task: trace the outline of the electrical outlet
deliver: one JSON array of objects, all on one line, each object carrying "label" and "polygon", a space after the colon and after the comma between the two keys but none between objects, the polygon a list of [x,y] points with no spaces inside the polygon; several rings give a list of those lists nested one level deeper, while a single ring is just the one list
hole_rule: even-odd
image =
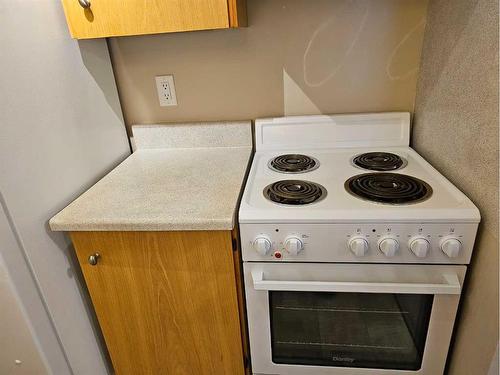
[{"label": "electrical outlet", "polygon": [[155,77],[158,95],[160,106],[177,106],[177,101],[174,83],[173,75],[167,75],[165,76],[157,76]]}]

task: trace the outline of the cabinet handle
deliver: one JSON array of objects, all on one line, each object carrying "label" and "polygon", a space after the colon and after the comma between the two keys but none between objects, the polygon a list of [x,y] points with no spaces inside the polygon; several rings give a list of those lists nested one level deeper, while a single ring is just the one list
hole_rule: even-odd
[{"label": "cabinet handle", "polygon": [[90,8],[91,4],[89,0],[78,0],[78,1],[81,6],[81,7],[85,9]]},{"label": "cabinet handle", "polygon": [[97,265],[98,261],[100,257],[100,254],[98,253],[94,253],[88,257],[88,261],[90,265],[94,266]]}]

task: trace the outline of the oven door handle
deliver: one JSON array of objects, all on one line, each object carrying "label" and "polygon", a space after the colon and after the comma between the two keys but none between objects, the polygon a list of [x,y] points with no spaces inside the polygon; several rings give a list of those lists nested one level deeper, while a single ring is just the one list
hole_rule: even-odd
[{"label": "oven door handle", "polygon": [[297,281],[265,280],[263,270],[252,270],[253,285],[255,290],[272,291],[298,291],[321,292],[349,292],[372,293],[387,293],[410,294],[447,294],[456,295],[461,293],[461,286],[457,275],[453,273],[443,274],[443,283],[434,284],[430,283],[407,283],[385,282],[363,282],[329,281]]}]

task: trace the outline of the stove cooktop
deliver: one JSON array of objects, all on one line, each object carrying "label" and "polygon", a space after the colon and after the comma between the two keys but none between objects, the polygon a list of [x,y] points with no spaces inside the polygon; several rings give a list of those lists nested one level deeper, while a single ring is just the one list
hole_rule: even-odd
[{"label": "stove cooktop", "polygon": [[[241,223],[274,222],[336,222],[377,220],[416,221],[479,221],[479,212],[469,199],[450,183],[410,147],[386,147],[382,148],[342,148],[336,149],[271,151],[256,152],[240,207],[239,218]],[[291,160],[291,165],[311,166],[308,170],[302,170],[296,174],[290,174],[291,167],[284,167],[286,173],[276,169],[272,163],[277,160],[281,166]],[[364,168],[369,165],[379,170],[373,171]],[[363,167],[354,160],[362,160]],[[388,172],[385,168],[393,168]]]},{"label": "stove cooktop", "polygon": [[410,118],[409,113],[388,113],[340,115],[297,116],[256,120],[255,127],[256,152],[246,184],[239,211],[239,223],[318,223],[355,222],[480,222],[479,212],[470,200],[409,146]]},{"label": "stove cooktop", "polygon": [[255,124],[256,151],[240,205],[239,218],[243,261],[418,263],[467,264],[470,260],[477,226],[480,219],[479,211],[470,200],[409,146],[410,117],[408,113],[369,114],[293,117],[257,120]]}]

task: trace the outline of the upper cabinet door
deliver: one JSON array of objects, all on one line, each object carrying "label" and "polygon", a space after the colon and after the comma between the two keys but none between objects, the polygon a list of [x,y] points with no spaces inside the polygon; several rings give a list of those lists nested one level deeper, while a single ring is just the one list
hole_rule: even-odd
[{"label": "upper cabinet door", "polygon": [[73,38],[80,39],[175,32],[212,29],[246,26],[246,12],[245,2],[241,0],[62,0],[70,32]]}]

